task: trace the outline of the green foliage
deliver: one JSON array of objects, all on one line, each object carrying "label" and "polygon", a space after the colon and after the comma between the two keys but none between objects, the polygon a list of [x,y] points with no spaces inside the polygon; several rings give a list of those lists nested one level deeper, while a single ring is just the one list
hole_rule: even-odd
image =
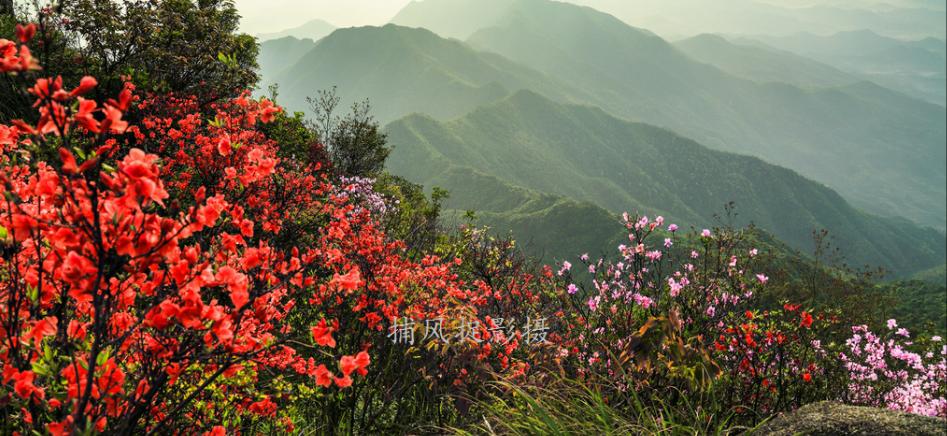
[{"label": "green foliage", "polygon": [[937,285],[943,285],[947,286],[947,265],[940,265],[917,273],[911,278],[917,280],[918,280]]},{"label": "green foliage", "polygon": [[336,175],[348,177],[373,177],[380,173],[390,152],[385,134],[381,132],[378,123],[375,121],[369,101],[365,100],[353,103],[349,112],[343,116],[336,115],[342,97],[337,95],[337,90],[334,86],[331,90],[319,90],[316,97],[306,97],[315,119],[309,126],[317,135],[328,151]]},{"label": "green foliage", "polygon": [[296,112],[291,115],[281,112],[275,115],[273,122],[263,125],[262,129],[270,139],[274,140],[279,144],[278,155],[283,158],[297,160],[307,164],[313,164],[320,163],[326,166],[329,162],[328,154],[320,143],[315,132],[308,127],[302,112]]},{"label": "green foliage", "polygon": [[253,85],[258,80],[255,71],[258,48],[254,39],[248,35],[237,33],[240,18],[232,0],[172,0],[157,2],[138,0],[124,2],[112,0],[64,0],[48,16],[34,11],[25,19],[39,20],[45,30],[38,36],[45,46],[34,52],[47,69],[61,73],[66,83],[77,83],[80,76],[93,75],[99,82],[96,92],[100,95],[112,95],[122,88],[122,76],[130,76],[138,88],[149,91],[196,96],[201,104],[232,97]]},{"label": "green foliage", "polygon": [[383,223],[386,233],[392,238],[404,241],[409,257],[418,259],[435,251],[438,245],[445,237],[439,225],[439,221],[443,200],[449,195],[446,191],[434,188],[430,198],[426,196],[421,186],[410,182],[400,177],[384,173],[376,180],[375,190],[384,195],[389,203],[397,206],[383,217]]},{"label": "green foliage", "polygon": [[893,283],[884,287],[888,298],[893,304],[886,308],[883,319],[893,318],[897,320],[900,325],[916,333],[947,336],[947,288],[942,284],[936,284],[922,281],[912,280]]}]

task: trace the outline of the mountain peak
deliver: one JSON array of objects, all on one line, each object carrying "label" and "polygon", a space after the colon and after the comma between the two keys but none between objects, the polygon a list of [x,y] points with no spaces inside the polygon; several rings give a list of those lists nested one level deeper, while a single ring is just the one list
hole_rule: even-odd
[{"label": "mountain peak", "polygon": [[292,28],[276,32],[259,34],[256,36],[259,40],[264,41],[291,36],[300,39],[307,39],[318,40],[334,31],[337,27],[321,19],[313,19],[299,26]]}]

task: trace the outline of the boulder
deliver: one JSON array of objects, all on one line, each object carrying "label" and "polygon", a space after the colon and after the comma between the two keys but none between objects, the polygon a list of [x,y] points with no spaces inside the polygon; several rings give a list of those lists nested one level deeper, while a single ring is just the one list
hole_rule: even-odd
[{"label": "boulder", "polygon": [[851,406],[833,402],[820,402],[804,406],[793,412],[778,416],[751,433],[755,435],[910,435],[947,435],[947,419],[923,416],[884,409],[868,407]]}]

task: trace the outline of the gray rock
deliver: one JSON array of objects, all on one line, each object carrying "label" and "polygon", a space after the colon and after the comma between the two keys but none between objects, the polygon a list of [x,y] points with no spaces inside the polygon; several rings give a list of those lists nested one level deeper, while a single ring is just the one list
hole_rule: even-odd
[{"label": "gray rock", "polygon": [[947,419],[930,417],[877,408],[850,406],[832,402],[820,402],[804,406],[794,412],[778,416],[751,433],[755,435],[915,435],[947,435]]}]

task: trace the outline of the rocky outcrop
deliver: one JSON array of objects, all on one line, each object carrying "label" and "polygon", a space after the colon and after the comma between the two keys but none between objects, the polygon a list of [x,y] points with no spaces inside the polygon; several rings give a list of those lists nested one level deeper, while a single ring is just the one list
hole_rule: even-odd
[{"label": "rocky outcrop", "polygon": [[875,435],[947,435],[947,419],[923,416],[876,408],[851,406],[830,402],[820,402],[807,405],[791,413],[780,415],[751,433],[755,435],[776,435],[780,436],[803,435]]}]

